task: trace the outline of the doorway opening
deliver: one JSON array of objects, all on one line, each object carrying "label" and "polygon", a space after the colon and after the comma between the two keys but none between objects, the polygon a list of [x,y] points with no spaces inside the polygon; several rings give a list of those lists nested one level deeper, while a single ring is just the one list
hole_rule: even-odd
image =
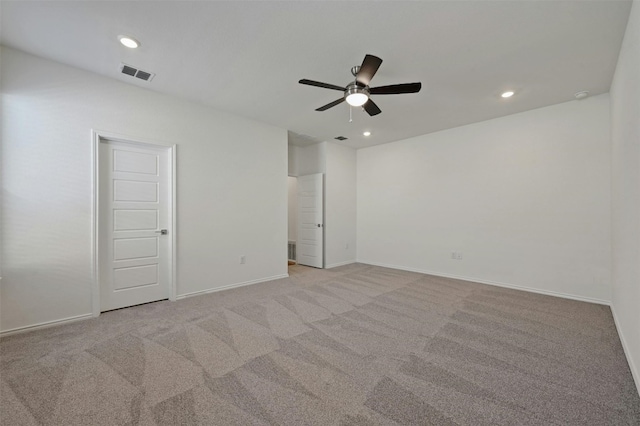
[{"label": "doorway opening", "polygon": [[288,248],[287,246],[288,262],[289,266],[297,264],[296,248],[297,240],[298,213],[297,178],[293,176],[289,176],[288,179]]}]

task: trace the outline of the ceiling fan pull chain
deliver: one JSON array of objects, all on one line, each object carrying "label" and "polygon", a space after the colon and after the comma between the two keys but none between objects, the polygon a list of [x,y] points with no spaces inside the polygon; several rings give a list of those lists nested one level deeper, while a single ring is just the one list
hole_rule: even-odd
[{"label": "ceiling fan pull chain", "polygon": [[350,104],[349,109],[349,123],[352,123],[353,119],[352,121],[352,107]]}]

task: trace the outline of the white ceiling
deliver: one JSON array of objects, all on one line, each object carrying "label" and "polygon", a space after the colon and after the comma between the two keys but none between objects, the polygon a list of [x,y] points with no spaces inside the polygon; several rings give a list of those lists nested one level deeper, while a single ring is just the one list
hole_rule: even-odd
[{"label": "white ceiling", "polygon": [[[571,100],[575,92],[587,90],[593,95],[608,92],[629,13],[631,1],[470,1],[384,2],[328,1],[190,2],[120,1],[46,2],[2,0],[1,44],[133,84],[184,98],[290,130],[293,141],[300,135],[301,144],[348,136],[342,144],[356,148],[379,144]],[[340,97],[340,92],[297,84],[301,77],[345,86],[352,78],[349,68],[360,63],[367,52],[385,60],[373,80],[371,86],[421,81],[424,89],[418,94],[373,96],[383,113],[372,118],[358,108],[353,108],[353,122],[349,124],[349,107],[344,103],[323,113],[313,110]],[[120,61],[157,74],[149,84],[118,73]],[[125,48],[116,40],[119,34],[132,35],[143,43],[136,51]],[[498,95],[506,89],[515,89],[517,95],[506,101]],[[373,132],[368,139],[361,135],[364,129]]]}]

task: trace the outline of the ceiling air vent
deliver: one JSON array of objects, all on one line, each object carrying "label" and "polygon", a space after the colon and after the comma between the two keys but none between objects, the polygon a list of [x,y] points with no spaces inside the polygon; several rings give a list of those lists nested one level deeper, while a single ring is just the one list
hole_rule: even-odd
[{"label": "ceiling air vent", "polygon": [[151,81],[156,74],[144,71],[123,63],[120,63],[120,69],[121,73],[140,79],[146,81]]},{"label": "ceiling air vent", "polygon": [[338,136],[334,138],[334,139],[342,141],[346,140],[349,138],[342,136]]}]

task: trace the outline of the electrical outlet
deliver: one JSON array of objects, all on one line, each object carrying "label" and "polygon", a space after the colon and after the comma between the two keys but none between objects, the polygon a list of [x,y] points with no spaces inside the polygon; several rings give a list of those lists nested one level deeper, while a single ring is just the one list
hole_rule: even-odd
[{"label": "electrical outlet", "polygon": [[240,260],[240,264],[245,264],[246,262],[246,257],[245,255],[241,255],[239,259]]},{"label": "electrical outlet", "polygon": [[457,261],[458,260],[462,260],[462,253],[458,252],[456,256]]}]

